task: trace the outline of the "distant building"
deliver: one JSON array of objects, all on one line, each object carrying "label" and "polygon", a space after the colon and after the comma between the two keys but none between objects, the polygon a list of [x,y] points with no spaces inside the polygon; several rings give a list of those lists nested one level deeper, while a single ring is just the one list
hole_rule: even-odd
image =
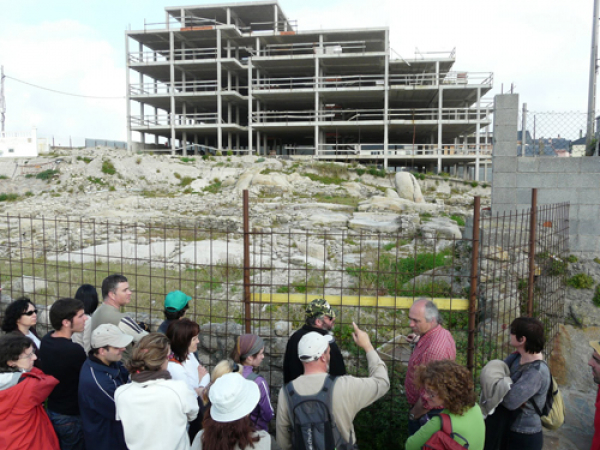
[{"label": "distant building", "polygon": [[[481,99],[492,88],[493,73],[452,72],[456,52],[417,53],[414,59],[393,59],[387,27],[355,29],[297,31],[295,23],[287,18],[275,0],[195,6],[166,7],[166,22],[127,33],[128,148],[169,149],[173,153],[230,151],[266,155],[313,155],[319,159],[342,160],[352,159],[397,167],[405,166],[450,171],[491,162],[491,145],[487,130],[491,122],[492,105]],[[133,133],[139,134],[141,142],[133,142]]]},{"label": "distant building", "polygon": [[581,138],[571,142],[571,156],[574,157],[582,157],[586,155],[586,146],[587,146],[585,137],[581,137]]},{"label": "distant building", "polygon": [[[0,157],[34,157],[38,155],[38,145],[37,132],[36,128],[32,128],[30,132],[0,132]],[[42,142],[40,144],[44,150],[46,148]]]}]

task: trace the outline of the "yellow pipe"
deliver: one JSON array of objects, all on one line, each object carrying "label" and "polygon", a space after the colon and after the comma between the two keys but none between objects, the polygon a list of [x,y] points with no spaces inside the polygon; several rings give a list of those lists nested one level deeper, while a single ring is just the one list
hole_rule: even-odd
[{"label": "yellow pipe", "polygon": [[[343,297],[338,295],[324,295],[326,296],[299,294],[285,294],[253,293],[251,296],[251,302],[258,303],[301,304],[307,304],[315,298],[323,298],[329,302],[332,306],[350,306],[375,307],[401,309],[409,309],[415,299],[411,297],[369,296],[343,295]],[[456,298],[451,299],[445,298],[433,298],[432,301],[437,305],[440,310],[463,311],[468,311],[468,299]]]}]

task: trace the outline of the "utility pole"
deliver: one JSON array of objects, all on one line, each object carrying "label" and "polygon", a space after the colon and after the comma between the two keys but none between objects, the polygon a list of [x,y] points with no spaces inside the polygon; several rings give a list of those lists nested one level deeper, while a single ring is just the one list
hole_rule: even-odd
[{"label": "utility pole", "polygon": [[5,77],[4,73],[3,66],[0,66],[0,126],[0,130],[3,134],[5,130],[5,120],[6,104],[4,90],[4,83]]},{"label": "utility pole", "polygon": [[598,28],[598,13],[600,0],[594,0],[592,39],[590,63],[588,99],[587,133],[586,138],[586,155],[588,155],[590,145],[594,137],[595,102],[596,98],[596,86],[597,64],[598,46],[597,42]]}]

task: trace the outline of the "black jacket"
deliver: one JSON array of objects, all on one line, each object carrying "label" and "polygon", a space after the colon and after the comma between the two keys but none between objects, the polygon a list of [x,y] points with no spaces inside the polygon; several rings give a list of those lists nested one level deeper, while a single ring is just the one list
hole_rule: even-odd
[{"label": "black jacket", "polygon": [[[287,344],[283,365],[284,385],[304,374],[304,367],[298,356],[298,343],[305,334],[314,331],[324,335],[328,334],[328,331],[307,325],[304,325],[301,329],[295,332],[290,338]],[[330,342],[330,367],[329,374],[333,376],[341,376],[347,374],[341,351],[335,342]]]}]

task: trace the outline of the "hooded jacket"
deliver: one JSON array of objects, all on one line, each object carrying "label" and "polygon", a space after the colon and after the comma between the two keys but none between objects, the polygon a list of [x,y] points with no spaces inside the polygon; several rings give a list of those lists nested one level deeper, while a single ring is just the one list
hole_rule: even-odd
[{"label": "hooded jacket", "polygon": [[59,381],[53,377],[45,374],[34,366],[30,372],[18,372],[0,373],[0,424],[0,448],[4,450],[60,450],[58,440],[51,423],[43,407],[43,403]]},{"label": "hooded jacket", "polygon": [[108,366],[92,356],[86,360],[81,369],[78,394],[80,413],[82,418],[84,434],[87,450],[102,450],[106,449],[117,450],[127,450],[121,422],[116,420],[116,410],[114,398],[114,393],[118,387],[129,382],[129,373],[121,363],[117,362]]},{"label": "hooded jacket", "polygon": [[481,390],[480,405],[484,418],[492,414],[501,402],[513,383],[510,377],[510,370],[504,361],[498,360],[493,360],[488,362],[482,370],[480,376]]}]

